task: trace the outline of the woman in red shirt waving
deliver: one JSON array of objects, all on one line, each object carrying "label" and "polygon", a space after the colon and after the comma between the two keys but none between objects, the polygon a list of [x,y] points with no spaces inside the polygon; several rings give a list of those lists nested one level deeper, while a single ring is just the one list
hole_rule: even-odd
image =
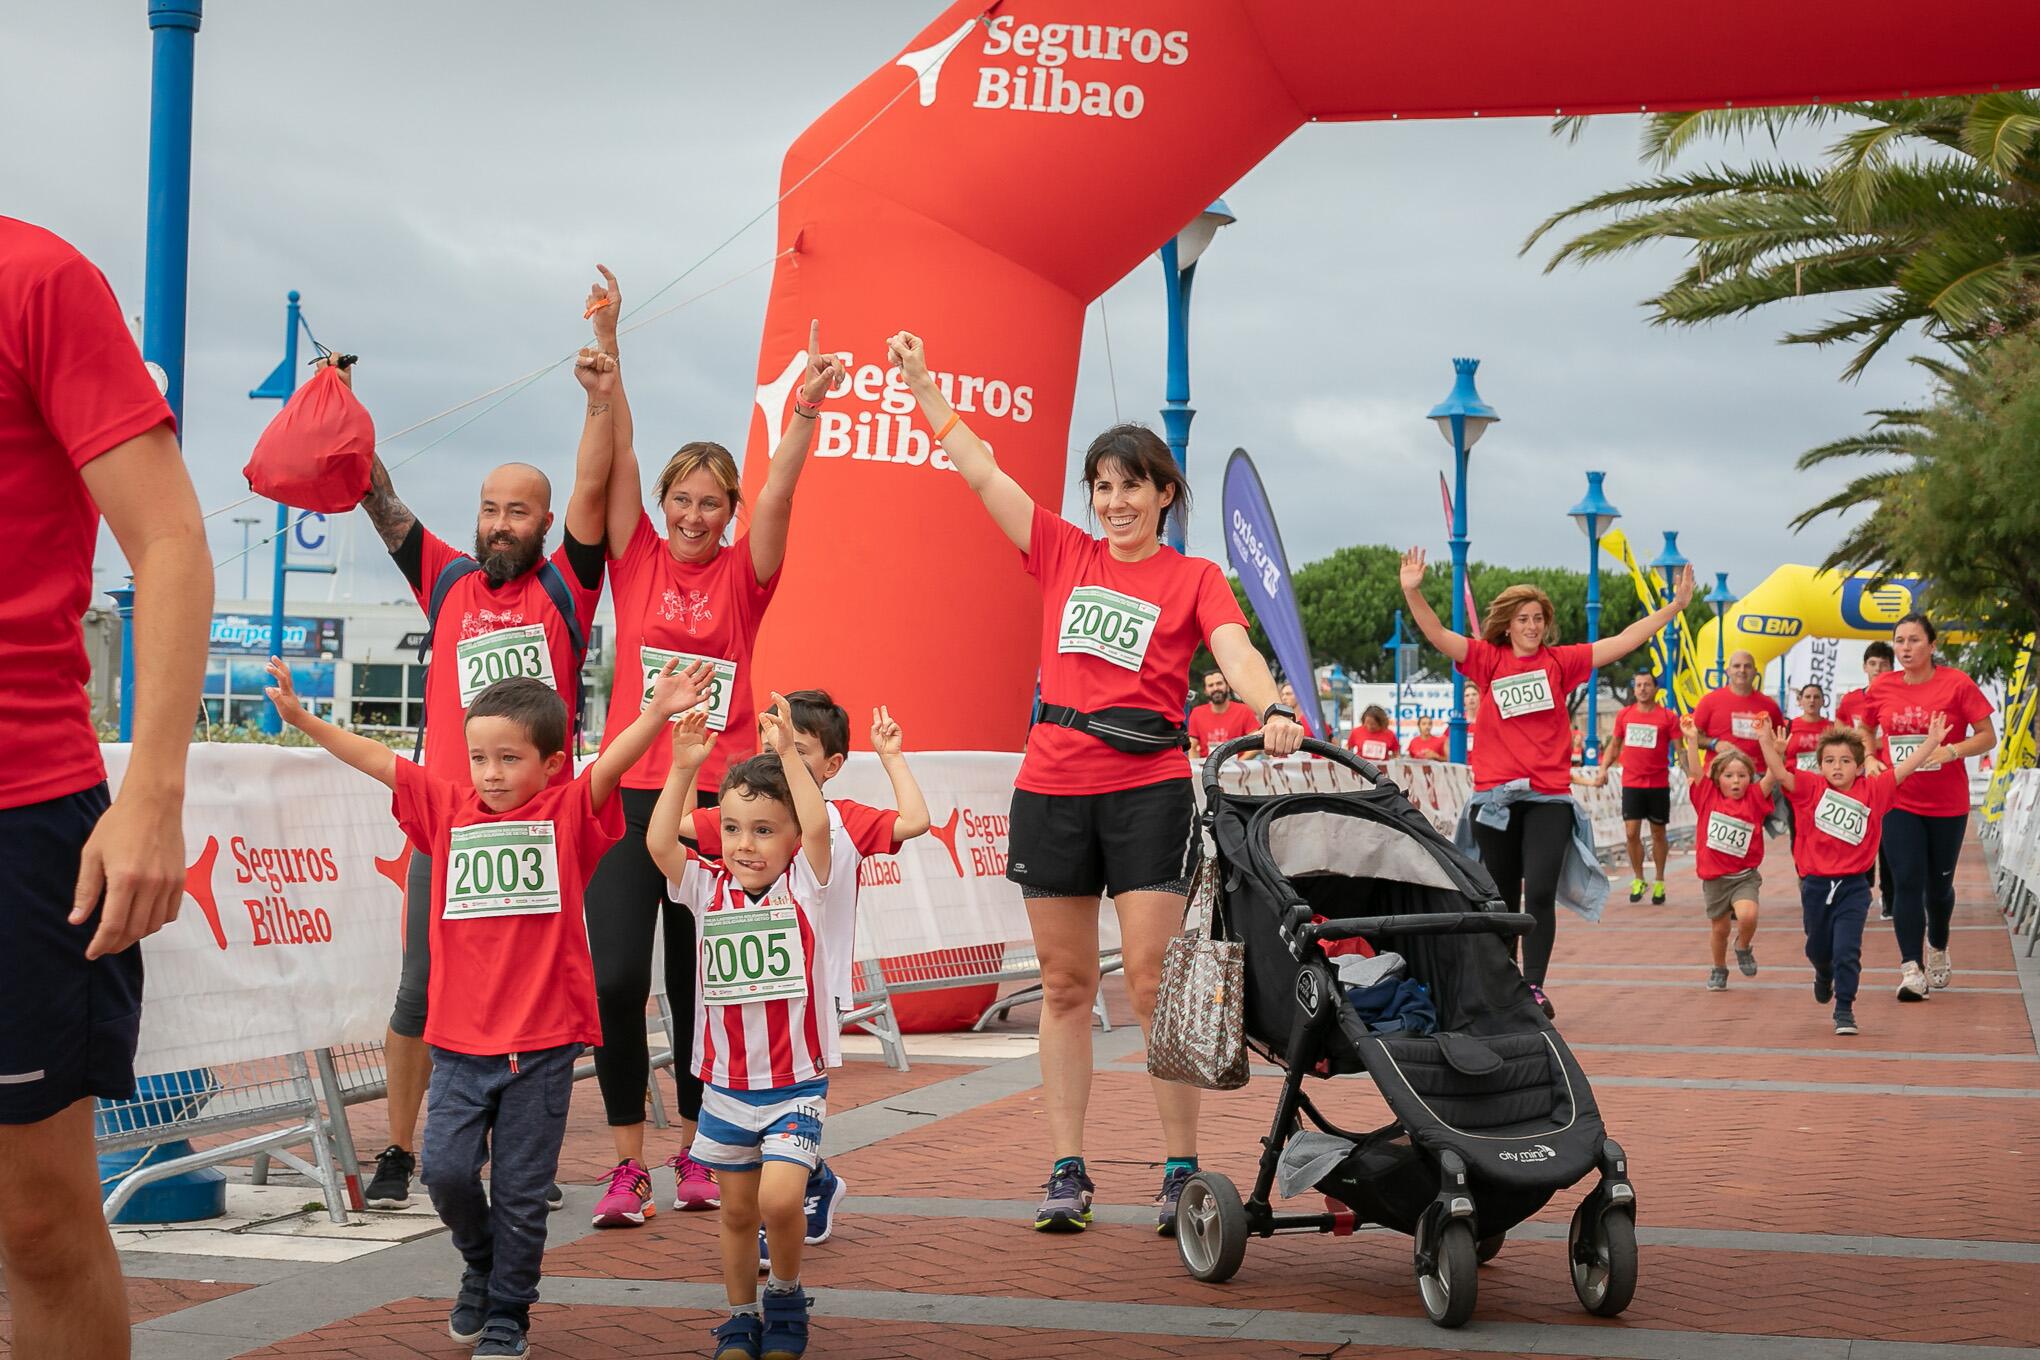
[{"label": "woman in red shirt waving", "polygon": [[[656,480],[660,518],[645,514],[629,410],[618,381],[608,463],[584,444],[576,484],[607,481],[606,539],[615,622],[615,665],[603,746],[629,727],[649,700],[651,681],[670,660],[711,665],[708,726],[722,735],[699,774],[699,801],[711,804],[725,768],[755,753],[757,736],[750,660],[759,625],[774,596],[787,543],[793,495],[818,423],[819,404],[844,373],[837,356],[820,352],[818,324],[811,329],[807,370],[794,394],[793,411],[745,530],[725,543],[742,503],[738,468],[725,447],[705,440],[685,444],[666,461]],[[650,1177],[644,1164],[644,1114],[649,1062],[645,1020],[655,927],[664,917],[665,972],[676,1056],[689,1052],[694,1037],[697,949],[693,914],[666,898],[664,874],[651,859],[645,834],[671,761],[671,744],[661,740],[623,776],[620,793],[628,830],[599,864],[588,890],[588,927],[603,1035],[595,1066],[618,1161],[594,1214],[595,1227],[637,1227],[653,1212]],[[707,1210],[721,1202],[712,1176],[684,1151],[672,1158],[678,1209]],[[703,1085],[682,1056],[674,1063],[683,1149],[691,1146]],[[594,303],[598,344],[613,354],[618,301],[613,278]]]},{"label": "woman in red shirt waving", "polygon": [[1885,822],[1883,844],[1890,868],[1895,930],[1902,960],[1897,996],[1900,1001],[1925,1001],[1933,989],[1947,988],[1953,975],[1947,946],[1955,896],[1953,880],[1965,834],[1970,801],[1966,758],[1992,749],[1997,742],[1990,703],[1967,673],[1935,663],[1936,629],[1924,614],[1914,613],[1895,625],[1892,642],[1899,668],[1873,679],[1866,702],[1866,719],[1884,739],[1894,766],[1925,742],[1933,714],[1946,714],[1948,737],[1899,789]]},{"label": "woman in red shirt waving", "polygon": [[1446,628],[1422,593],[1426,554],[1413,547],[1402,558],[1400,579],[1408,609],[1430,644],[1449,658],[1482,696],[1475,728],[1477,740],[1469,756],[1476,794],[1470,805],[1472,843],[1510,908],[1529,912],[1537,923],[1523,945],[1523,973],[1538,1004],[1551,1016],[1553,1008],[1542,988],[1554,944],[1560,878],[1576,842],[1584,839],[1587,872],[1577,874],[1582,902],[1569,903],[1596,920],[1608,883],[1592,857],[1592,833],[1571,797],[1570,736],[1566,697],[1599,667],[1610,665],[1644,644],[1688,605],[1693,589],[1693,569],[1683,569],[1671,601],[1619,633],[1591,644],[1549,645],[1554,616],[1550,598],[1536,586],[1521,584],[1504,589],[1489,606],[1480,637],[1467,637]]},{"label": "woman in red shirt waving", "polygon": [[[1295,752],[1304,734],[1254,647],[1232,590],[1214,562],[1184,556],[1160,542],[1168,515],[1188,513],[1188,486],[1163,440],[1141,426],[1117,425],[1091,442],[1082,473],[1103,538],[1094,536],[1033,501],[961,420],[928,372],[921,339],[901,331],[887,345],[942,447],[1042,587],[1041,718],[1031,729],[1011,808],[1008,878],[1021,884],[1043,977],[1040,1056],[1053,1162],[1036,1229],[1075,1232],[1089,1225],[1093,1187],[1083,1159],[1085,1115],[1091,1081],[1091,1011],[1099,977],[1098,911],[1101,891],[1115,900],[1127,983],[1144,1030],[1154,1007],[1165,945],[1181,928],[1192,858],[1194,799],[1181,719],[1190,663],[1201,642],[1259,721],[1270,754]],[[1177,1198],[1196,1165],[1199,1091],[1157,1080],[1152,1084],[1168,1157],[1157,1205],[1159,1231],[1173,1234]]]}]

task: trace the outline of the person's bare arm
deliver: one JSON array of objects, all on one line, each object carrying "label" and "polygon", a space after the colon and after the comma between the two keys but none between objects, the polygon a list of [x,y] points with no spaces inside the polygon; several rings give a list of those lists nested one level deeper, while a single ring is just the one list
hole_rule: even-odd
[{"label": "person's bare arm", "polygon": [[1598,640],[1592,644],[1591,663],[1597,668],[1611,665],[1647,643],[1651,637],[1674,621],[1689,604],[1694,590],[1694,573],[1690,564],[1682,569],[1675,584],[1673,598],[1648,615],[1612,636]]},{"label": "person's bare arm", "polygon": [[[1223,673],[1229,677],[1238,677],[1232,688],[1256,715],[1264,714],[1279,699],[1279,691],[1265,660],[1255,648],[1245,627],[1236,623],[1225,623],[1214,629],[1206,643]],[[1263,720],[1264,751],[1277,757],[1294,754],[1308,733],[1300,722],[1276,715]]]},{"label": "person's bare arm", "polygon": [[1399,582],[1412,619],[1431,646],[1456,664],[1464,661],[1470,652],[1470,639],[1454,632],[1443,623],[1422,593],[1422,582],[1425,574],[1426,558],[1423,548],[1413,546],[1403,554],[1399,571]]},{"label": "person's bare arm", "polygon": [[1002,532],[1023,553],[1030,550],[1035,503],[1025,490],[998,465],[992,451],[961,420],[951,421],[956,413],[928,371],[922,339],[903,330],[887,340],[890,363],[899,367],[933,432],[947,431],[939,443]]},{"label": "person's bare arm", "polygon": [[794,494],[818,428],[821,402],[846,371],[836,355],[822,353],[818,320],[811,321],[807,369],[794,393],[793,412],[773,453],[766,478],[753,507],[748,538],[754,573],[760,584],[770,581],[784,562]]},{"label": "person's bare arm", "polygon": [[1994,749],[1998,740],[1995,725],[1990,717],[1985,717],[1976,723],[1970,736],[1962,740],[1941,746],[1932,758],[1935,762],[1945,763],[1981,754]]},{"label": "person's bare arm", "polygon": [[684,874],[688,852],[681,839],[692,840],[690,820],[696,804],[695,786],[699,771],[714,746],[716,735],[706,729],[706,711],[685,714],[673,727],[672,742],[673,756],[668,775],[646,829],[647,848],[655,864],[669,880],[678,881]]},{"label": "person's bare arm", "polygon": [[781,695],[773,693],[770,708],[759,714],[760,741],[779,756],[800,827],[802,851],[818,884],[825,886],[829,883],[832,864],[830,822],[826,803],[819,787],[795,749],[793,724],[789,704]]},{"label": "person's bare arm", "polygon": [[1623,732],[1619,721],[1611,734],[1609,744],[1602,750],[1599,767],[1590,779],[1594,787],[1605,787],[1609,771],[1617,766],[1623,746]]},{"label": "person's bare arm", "polygon": [[264,688],[285,723],[308,736],[317,744],[344,763],[389,787],[395,788],[397,754],[382,743],[341,728],[309,713],[298,698],[288,667],[278,658],[271,657],[266,668],[275,683]]},{"label": "person's bare arm", "polygon": [[1681,737],[1679,751],[1682,766],[1690,781],[1704,777],[1704,765],[1700,757],[1699,733],[1691,715],[1680,715]]},{"label": "person's bare arm", "polygon": [[1783,760],[1776,732],[1767,721],[1759,721],[1756,725],[1756,738],[1765,763],[1766,773],[1776,786],[1782,788],[1789,794],[1796,789],[1796,777],[1794,771]]},{"label": "person's bare arm", "polygon": [[892,719],[887,708],[882,706],[874,710],[870,739],[891,784],[896,814],[892,840],[903,843],[928,831],[931,819],[925,797],[904,756],[902,731],[899,724]]},{"label": "person's bare arm", "polygon": [[591,805],[598,811],[605,805],[626,773],[646,754],[674,717],[698,705],[714,671],[707,661],[693,662],[686,670],[678,670],[678,659],[667,662],[660,674],[653,679],[651,698],[636,719],[608,743],[589,769]]},{"label": "person's bare arm", "polygon": [[386,550],[394,553],[404,542],[417,522],[416,516],[395,494],[389,472],[378,455],[373,455],[370,489],[360,503],[370,520]]},{"label": "person's bare arm", "polygon": [[110,449],[84,465],[79,474],[133,569],[134,582],[133,639],[135,662],[133,743],[118,795],[83,846],[71,922],[83,925],[97,907],[101,920],[87,948],[88,959],[117,953],[177,918],[184,874],[182,816],[188,744],[202,689],[213,599],[213,571],[197,499],[174,435],[165,423]]},{"label": "person's bare arm", "polygon": [[1915,744],[1910,753],[1894,767],[1892,772],[1894,783],[1902,783],[1914,772],[1945,753],[1949,748],[1943,748],[1941,744],[1950,727],[1946,714],[1937,711],[1931,715],[1925,739]]},{"label": "person's bare arm", "polygon": [[576,454],[574,483],[566,514],[566,533],[582,544],[602,544],[606,531],[608,483],[614,455],[614,398],[617,385],[617,361],[613,356],[585,347],[576,359],[575,374],[585,395],[584,424]]}]

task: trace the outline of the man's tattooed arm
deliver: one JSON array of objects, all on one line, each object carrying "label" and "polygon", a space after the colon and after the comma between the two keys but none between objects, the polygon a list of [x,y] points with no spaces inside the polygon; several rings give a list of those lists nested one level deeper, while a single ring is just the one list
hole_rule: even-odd
[{"label": "man's tattooed arm", "polygon": [[395,494],[389,474],[380,457],[376,456],[372,462],[371,487],[361,502],[386,549],[393,553],[402,545],[416,523],[416,517]]}]

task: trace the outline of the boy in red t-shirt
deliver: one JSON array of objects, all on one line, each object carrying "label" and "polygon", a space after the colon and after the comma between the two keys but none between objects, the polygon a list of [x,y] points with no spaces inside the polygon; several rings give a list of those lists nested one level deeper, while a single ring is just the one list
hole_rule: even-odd
[{"label": "boy in red t-shirt", "polygon": [[[557,1172],[576,1060],[585,1044],[602,1042],[581,897],[600,857],[625,831],[616,786],[675,716],[699,704],[713,674],[705,663],[681,673],[673,662],[655,680],[645,709],[576,780],[552,782],[566,762],[567,710],[556,689],[530,677],[499,681],[477,694],[465,717],[471,782],[440,780],[381,744],[310,715],[297,699],[287,667],[272,657],[268,694],[282,718],[339,759],[394,789],[393,809],[415,852],[433,859],[426,1040],[433,1054],[423,1180],[466,1265],[448,1324],[453,1340],[478,1344],[474,1357],[524,1356],[547,1230],[547,1192]],[[492,1169],[486,1193],[479,1173],[487,1161]]]},{"label": "boy in red t-shirt", "polygon": [[1861,938],[1870,900],[1869,873],[1876,860],[1884,814],[1890,809],[1897,787],[1936,752],[1949,727],[1945,713],[1933,713],[1925,739],[1888,773],[1863,775],[1866,742],[1858,730],[1839,726],[1829,729],[1816,746],[1817,772],[1798,772],[1787,766],[1781,753],[1784,733],[1764,725],[1757,737],[1769,774],[1790,800],[1797,829],[1793,855],[1800,882],[1807,955],[1815,970],[1814,995],[1818,1003],[1834,1002],[1834,1032],[1839,1035],[1858,1034],[1853,1008],[1860,972]]},{"label": "boy in red t-shirt", "polygon": [[1759,970],[1753,953],[1764,846],[1763,825],[1772,808],[1773,782],[1768,773],[1758,780],[1753,760],[1736,748],[1716,752],[1713,762],[1703,765],[1697,726],[1691,715],[1677,718],[1683,737],[1681,751],[1688,780],[1688,796],[1696,812],[1695,865],[1710,926],[1712,966],[1707,989],[1726,990],[1728,983],[1727,954],[1732,922],[1735,930],[1734,953],[1743,976],[1754,978]]}]

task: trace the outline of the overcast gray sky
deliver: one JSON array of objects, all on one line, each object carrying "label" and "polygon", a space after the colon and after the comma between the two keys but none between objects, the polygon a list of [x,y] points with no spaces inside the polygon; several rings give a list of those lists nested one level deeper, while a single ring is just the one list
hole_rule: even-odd
[{"label": "overcast gray sky", "polygon": [[[365,356],[358,388],[388,433],[558,357],[579,340],[578,299],[600,258],[639,300],[695,262],[774,197],[783,149],[818,113],[901,47],[940,5],[886,0],[795,7],[680,3],[352,3],[343,7],[212,0],[199,36],[185,448],[207,510],[246,494],[238,469],[276,404],[245,398],[280,357],[283,294],[296,287],[320,338]],[[1220,469],[1234,445],[1255,452],[1296,564],[1350,543],[1422,541],[1444,551],[1435,479],[1451,455],[1423,414],[1450,389],[1452,354],[1480,356],[1480,390],[1504,417],[1475,452],[1471,506],[1475,555],[1495,561],[1584,565],[1584,543],[1565,515],[1594,466],[1649,554],[1669,527],[1698,566],[1746,590],[1779,562],[1819,560],[1837,526],[1793,536],[1785,524],[1846,474],[1795,474],[1799,451],[1864,424],[1862,411],[1918,398],[1921,376],[1894,353],[1854,387],[1836,381],[1845,356],[1774,343],[1817,309],[1692,331],[1652,329],[1638,305],[1678,264],[1672,252],[1548,276],[1517,247],[1548,212],[1638,176],[1635,119],[1605,118],[1570,145],[1537,120],[1308,126],[1226,194],[1240,221],[1220,235],[1200,266],[1192,320],[1194,550],[1216,550]],[[75,0],[0,12],[0,210],[55,229],[101,264],[130,314],[141,310],[150,46],[143,0]],[[640,444],[661,446],[700,436],[743,444],[769,273],[760,269],[631,340]],[[578,427],[577,388],[562,370],[397,472],[400,493],[445,536],[467,537],[479,475],[502,458],[529,458],[566,475]],[[1117,414],[1156,423],[1164,366],[1162,271],[1150,261],[1107,293],[1112,363],[1091,308],[1072,429],[1077,447]],[[773,248],[768,218],[676,287],[661,307],[764,263]],[[403,588],[363,522],[356,531],[356,598],[393,599]],[[242,532],[226,514],[211,522],[216,558],[237,552]],[[390,462],[449,429],[451,420],[391,445]],[[239,592],[239,567],[225,568],[222,596]],[[325,583],[295,585],[299,600],[324,597]]]}]

